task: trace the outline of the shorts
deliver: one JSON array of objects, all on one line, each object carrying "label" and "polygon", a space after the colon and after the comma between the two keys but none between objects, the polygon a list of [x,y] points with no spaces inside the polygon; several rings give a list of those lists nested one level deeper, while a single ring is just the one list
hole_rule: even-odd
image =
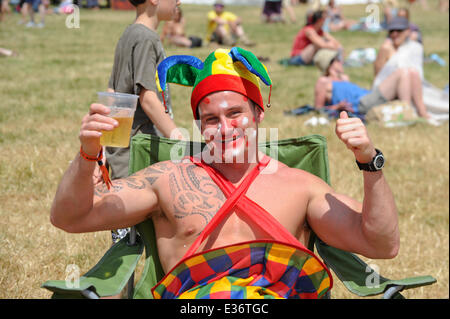
[{"label": "shorts", "polygon": [[41,5],[41,0],[25,0],[24,3],[27,3],[31,5],[34,11],[34,12],[38,12],[39,8],[40,3]]},{"label": "shorts", "polygon": [[235,36],[233,35],[228,34],[224,36],[220,36],[217,32],[213,32],[210,39],[210,43],[215,42],[216,42],[221,45],[234,45],[236,41]]},{"label": "shorts", "polygon": [[273,14],[281,14],[282,1],[265,1],[263,9],[263,14],[269,16]]},{"label": "shorts", "polygon": [[386,103],[388,101],[381,93],[377,86],[376,88],[369,93],[360,98],[358,106],[358,112],[364,114],[366,114],[372,107]]},{"label": "shorts", "polygon": [[288,60],[288,65],[298,65],[296,66],[305,65],[310,65],[314,64],[312,62],[308,63],[307,63],[302,59],[301,55],[297,55],[292,57]]}]

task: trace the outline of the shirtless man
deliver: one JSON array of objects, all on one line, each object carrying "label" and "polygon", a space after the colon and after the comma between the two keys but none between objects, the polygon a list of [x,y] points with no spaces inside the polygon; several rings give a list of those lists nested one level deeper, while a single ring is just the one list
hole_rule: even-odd
[{"label": "shirtless man", "polygon": [[161,36],[161,41],[164,42],[166,38],[169,43],[181,47],[186,47],[190,48],[197,47],[201,47],[202,41],[200,38],[191,36],[187,38],[185,31],[185,27],[186,21],[183,15],[182,11],[180,7],[176,7],[176,13],[174,19],[170,21],[166,21],[163,28]]},{"label": "shirtless man", "polygon": [[[51,223],[57,227],[72,233],[90,232],[129,227],[152,217],[155,226],[158,250],[163,269],[167,273],[182,257],[223,204],[227,198],[204,169],[187,160],[176,164],[170,161],[157,163],[121,180],[114,180],[112,189],[108,191],[105,186],[94,186],[92,178],[96,163],[83,158],[79,152],[65,173],[59,185],[51,210]],[[265,166],[245,193],[247,197],[261,206],[293,236],[304,243],[306,222],[320,238],[332,246],[361,254],[370,258],[394,258],[399,250],[399,236],[396,207],[393,196],[381,170],[363,172],[365,194],[363,203],[336,192],[322,180],[302,170],[290,168],[271,158],[268,165],[278,165],[274,174],[264,174]],[[210,166],[237,187],[256,166],[267,159],[257,148],[257,140],[254,133],[264,118],[264,108],[259,90],[247,90],[251,85],[244,81],[217,81],[217,76],[236,80],[237,76],[228,74],[208,75],[197,85],[192,94],[191,104],[194,117],[200,121],[201,131],[210,147],[208,155],[213,159]],[[199,248],[199,251],[252,240],[267,238],[267,234],[255,227],[239,214],[230,213]],[[343,113],[337,122],[336,134],[354,154],[356,161],[369,164],[377,153],[362,122],[358,119],[348,117]],[[83,119],[79,136],[83,153],[95,157],[101,147],[99,140],[101,130],[112,130],[118,123],[106,116],[110,110],[103,105],[91,104],[89,112]],[[213,53],[219,62],[242,73],[243,63],[229,63],[227,50],[217,50]],[[245,154],[243,163],[235,159],[241,154]]]}]

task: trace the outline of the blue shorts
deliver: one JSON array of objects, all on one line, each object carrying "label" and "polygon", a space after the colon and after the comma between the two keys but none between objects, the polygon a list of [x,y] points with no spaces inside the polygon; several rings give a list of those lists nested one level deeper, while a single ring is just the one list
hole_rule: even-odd
[{"label": "blue shorts", "polygon": [[30,4],[35,12],[37,12],[40,4],[41,4],[41,0],[24,0],[24,3],[26,3]]},{"label": "blue shorts", "polygon": [[298,55],[290,58],[288,62],[288,65],[310,65],[314,64],[312,62],[308,63],[304,62],[304,61],[300,55]]}]

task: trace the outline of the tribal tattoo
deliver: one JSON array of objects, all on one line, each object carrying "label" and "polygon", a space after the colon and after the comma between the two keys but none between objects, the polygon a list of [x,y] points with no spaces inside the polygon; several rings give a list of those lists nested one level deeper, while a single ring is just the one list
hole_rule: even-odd
[{"label": "tribal tattoo", "polygon": [[160,162],[144,169],[126,178],[118,180],[113,180],[111,189],[108,190],[105,184],[96,187],[94,191],[95,196],[101,197],[103,195],[109,193],[115,193],[121,191],[125,187],[138,190],[154,184],[158,180],[160,176],[168,172],[173,169],[173,165],[166,162]]},{"label": "tribal tattoo", "polygon": [[169,181],[169,187],[172,199],[174,218],[181,219],[189,216],[198,215],[204,219],[206,225],[220,208],[226,199],[223,193],[210,177],[202,171],[202,169],[193,164],[182,165],[178,165],[168,162],[160,162],[144,169],[126,178],[112,181],[112,186],[110,190],[103,184],[95,188],[95,196],[100,197],[105,194],[118,192],[125,188],[130,188],[138,190],[153,186],[163,174],[167,174]]},{"label": "tribal tattoo", "polygon": [[198,173],[200,169],[195,165],[191,165],[184,165],[178,166],[176,170],[172,171],[169,175],[169,185],[173,201],[174,216],[179,219],[194,215],[198,215],[204,218],[205,225],[209,222],[225,201],[226,199],[219,187],[207,176]]}]

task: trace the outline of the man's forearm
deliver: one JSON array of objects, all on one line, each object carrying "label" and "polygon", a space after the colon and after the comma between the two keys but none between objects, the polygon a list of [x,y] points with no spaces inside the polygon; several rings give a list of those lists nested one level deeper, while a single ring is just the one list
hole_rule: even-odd
[{"label": "man's forearm", "polygon": [[393,194],[382,172],[369,172],[363,171],[364,181],[364,195],[362,217],[362,230],[365,237],[374,251],[372,258],[392,258],[397,255],[399,247],[399,235],[397,210]]},{"label": "man's forearm", "polygon": [[73,221],[88,213],[91,209],[93,204],[93,199],[94,187],[92,178],[96,163],[84,160],[79,153],[72,162],[69,168],[64,175],[58,187],[51,209],[51,220],[52,224],[59,228],[70,231],[70,226],[73,225]]}]

